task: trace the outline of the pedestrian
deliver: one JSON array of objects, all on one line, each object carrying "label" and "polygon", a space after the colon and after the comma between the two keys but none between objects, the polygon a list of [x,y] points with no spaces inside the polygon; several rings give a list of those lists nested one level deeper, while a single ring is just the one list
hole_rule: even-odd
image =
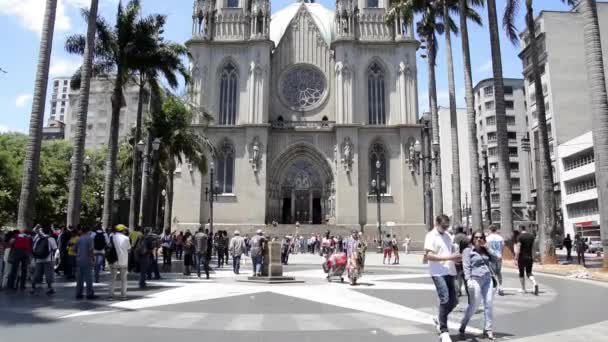
[{"label": "pedestrian", "polygon": [[405,250],[405,254],[409,254],[409,248],[411,243],[411,239],[409,235],[406,235],[403,245]]},{"label": "pedestrian", "polygon": [[516,244],[517,246],[515,258],[515,264],[519,270],[519,277],[521,286],[520,293],[526,293],[526,283],[524,275],[524,271],[528,279],[532,282],[535,296],[539,294],[539,287],[532,273],[533,263],[534,244],[535,238],[533,234],[528,232],[525,226],[521,226],[521,235],[520,233]]},{"label": "pedestrian", "polygon": [[64,276],[68,279],[71,275],[65,265],[70,261],[67,261],[68,257],[68,252],[67,250],[69,242],[71,238],[72,232],[72,226],[67,227],[63,227],[59,236],[58,240],[59,260],[59,264],[55,271],[56,273],[63,272]]},{"label": "pedestrian", "polygon": [[208,253],[209,237],[209,233],[208,229],[204,229],[203,226],[200,226],[197,233],[194,236],[195,258],[196,267],[197,275],[200,279],[201,275],[201,264],[203,264],[203,268],[205,272],[206,279],[209,279],[209,262]]},{"label": "pedestrian", "polygon": [[[453,238],[453,243],[457,251],[462,254],[465,249],[469,247],[470,241],[468,237],[464,232],[464,227],[460,226],[456,226],[456,233]],[[462,286],[465,280],[463,270],[463,266],[461,261],[456,261],[455,265],[457,273],[456,281],[456,285],[458,297],[462,296]]]},{"label": "pedestrian", "polygon": [[383,263],[384,265],[387,258],[388,256],[388,263],[389,265],[391,261],[393,248],[392,247],[392,239],[390,235],[391,234],[387,234],[385,239],[382,239],[381,244],[382,242],[383,250]]},{"label": "pedestrian", "polygon": [[4,254],[7,247],[6,246],[6,241],[5,243],[6,236],[6,232],[0,228],[0,289],[2,289],[2,284],[4,276],[6,264],[4,258]]},{"label": "pedestrian", "polygon": [[183,263],[184,267],[183,274],[187,276],[191,275],[191,267],[193,266],[194,244],[191,234],[188,234],[184,235],[185,242],[183,246],[183,253],[184,251],[183,259]]},{"label": "pedestrian", "polygon": [[33,240],[33,254],[35,265],[34,275],[32,279],[32,294],[36,296],[37,292],[36,285],[42,283],[43,277],[45,278],[47,286],[47,295],[51,295],[55,294],[55,290],[53,289],[54,277],[54,260],[55,252],[57,249],[57,243],[53,237],[50,228],[46,227],[38,230]]},{"label": "pedestrian", "polygon": [[457,305],[458,301],[455,284],[456,271],[455,262],[461,260],[461,254],[456,251],[449,235],[446,231],[450,225],[450,220],[445,214],[437,215],[434,229],[426,234],[424,246],[425,252],[425,258],[428,262],[430,274],[436,289],[439,300],[439,311],[435,323],[439,331],[441,342],[451,342],[447,323],[448,321],[448,316]]},{"label": "pedestrian", "polygon": [[13,239],[19,232],[18,230],[11,230],[5,234],[4,241],[5,248],[3,256],[2,256],[4,264],[4,269],[3,276],[0,280],[0,289],[8,288],[8,281],[10,273],[11,273],[12,265],[10,261],[11,251],[12,249],[11,242]]},{"label": "pedestrian", "polygon": [[571,252],[573,244],[573,242],[569,233],[568,233],[564,239],[563,241],[563,245],[566,249],[567,253],[567,261],[571,261]]},{"label": "pedestrian", "polygon": [[132,248],[130,252],[128,270],[130,272],[136,272],[140,271],[139,268],[139,259],[136,253],[136,247],[138,244],[139,240],[143,235],[141,227],[137,226],[135,227],[131,227],[129,231],[129,237]]},{"label": "pedestrian", "polygon": [[493,271],[497,278],[498,282],[498,294],[503,297],[504,293],[502,283],[503,285],[502,268],[502,262],[503,252],[505,244],[504,239],[498,232],[498,225],[489,225],[490,233],[487,237],[487,246],[496,258],[493,264],[492,264],[494,268]]},{"label": "pedestrian", "polygon": [[[134,246],[134,250],[133,255],[135,256],[137,264],[139,268],[139,288],[142,289],[146,288],[147,286],[146,282],[152,254],[152,251],[154,247],[152,243],[153,241],[149,238],[150,232],[150,228],[145,228],[143,232],[139,237],[135,239],[136,242]],[[133,239],[131,236],[131,242]]]},{"label": "pedestrian", "polygon": [[287,265],[288,263],[289,256],[291,249],[291,236],[287,235],[282,239],[281,244],[281,261],[283,265]]},{"label": "pedestrian", "polygon": [[[9,242],[11,249],[9,257],[9,261],[11,267],[8,279],[8,288],[13,290],[17,288],[17,281],[21,290],[25,290],[28,266],[32,255],[32,240],[29,234],[29,230],[21,229],[15,234]],[[17,278],[19,273],[19,279]]]},{"label": "pedestrian", "polygon": [[94,255],[95,259],[94,270],[94,282],[99,284],[99,277],[101,270],[105,268],[105,249],[109,242],[108,236],[101,226],[102,225],[98,225],[94,232],[91,234],[93,238],[94,244]]},{"label": "pedestrian", "polygon": [[229,247],[228,249],[230,238],[229,240],[228,233],[226,230],[223,230],[222,233],[225,245],[224,254],[224,260],[226,265],[229,265]]},{"label": "pedestrian", "polygon": [[234,233],[234,235],[229,244],[229,251],[233,258],[233,271],[236,275],[240,273],[240,263],[242,255],[245,253],[247,248],[244,238],[240,236],[240,233],[237,229]]},{"label": "pedestrian", "polygon": [[184,236],[183,231],[180,231],[176,237],[175,242],[176,258],[177,260],[181,260],[183,255],[183,248]]},{"label": "pedestrian", "polygon": [[168,267],[169,267],[170,270],[171,262],[171,257],[173,245],[173,237],[171,233],[170,229],[166,229],[163,236],[162,237],[162,248],[163,262],[163,266]]},{"label": "pedestrian", "polygon": [[393,238],[391,242],[394,256],[394,260],[393,264],[399,264],[400,259],[399,257],[399,253],[398,242],[396,236],[397,235],[393,235]]},{"label": "pedestrian", "polygon": [[[484,325],[483,334],[485,339],[496,340],[492,330],[493,306],[493,267],[490,265],[498,260],[497,256],[493,253],[492,248],[486,245],[486,240],[483,231],[480,230],[473,235],[473,245],[464,250],[462,256],[463,269],[469,296],[469,303],[464,316],[461,322],[459,332],[461,340],[465,339],[465,330],[471,318],[476,311],[482,301],[484,305]],[[497,227],[493,225],[495,233]]]},{"label": "pedestrian", "polygon": [[75,245],[77,272],[76,299],[83,299],[83,291],[84,283],[86,283],[86,287],[87,299],[95,299],[98,297],[94,294],[92,269],[94,264],[94,242],[92,236],[89,232],[88,227],[82,226],[80,230],[81,235]]},{"label": "pedestrian", "polygon": [[258,229],[255,234],[251,239],[251,250],[250,250],[253,267],[253,276],[261,276],[262,272],[262,265],[264,261],[263,258],[263,251],[265,246],[266,240],[262,230]]},{"label": "pedestrian", "polygon": [[575,234],[575,247],[577,254],[577,262],[580,266],[581,263],[584,267],[586,267],[585,256],[585,252],[588,248],[588,244],[587,246],[585,239],[579,234]]},{"label": "pedestrian", "polygon": [[222,267],[223,268],[225,261],[224,259],[225,257],[228,246],[227,238],[224,236],[223,231],[219,231],[216,233],[217,239],[216,238],[217,254],[217,258],[218,268]]},{"label": "pedestrian", "polygon": [[131,248],[130,240],[128,236],[128,230],[126,226],[120,224],[115,227],[114,233],[109,236],[109,242],[108,251],[106,254],[106,258],[110,266],[110,284],[109,295],[111,299],[113,299],[116,285],[116,276],[119,275],[120,279],[121,299],[125,300],[127,297],[127,286],[128,260]]},{"label": "pedestrian", "polygon": [[160,237],[156,234],[152,233],[152,228],[148,228],[150,232],[147,236],[148,242],[151,247],[151,251],[149,259],[149,264],[147,272],[147,279],[149,280],[153,279],[158,280],[162,279],[160,275],[158,264],[159,251],[161,248],[161,241]]}]

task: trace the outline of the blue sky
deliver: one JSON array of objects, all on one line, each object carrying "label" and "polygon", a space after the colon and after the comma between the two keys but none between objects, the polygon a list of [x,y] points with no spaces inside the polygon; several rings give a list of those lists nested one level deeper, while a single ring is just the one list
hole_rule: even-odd
[{"label": "blue sky", "polygon": [[[0,66],[6,73],[0,72],[0,132],[11,131],[27,132],[28,128],[41,27],[45,0],[0,0],[0,39],[4,53],[0,55]],[[74,33],[84,33],[86,28],[80,14],[80,8],[89,4],[90,0],[59,0],[58,11],[51,64],[51,78],[55,76],[70,76],[81,62],[79,57],[67,54],[63,48],[66,37]],[[188,39],[191,31],[191,15],[193,0],[141,0],[145,13],[162,13],[167,15],[166,37],[171,40],[183,43]],[[479,27],[469,24],[473,77],[473,83],[492,76],[488,31],[487,26]],[[521,78],[522,65],[517,55],[519,47],[512,45],[503,34],[501,38],[501,50],[503,58],[503,76],[508,77]],[[448,105],[447,78],[443,41],[440,36],[439,54],[437,58],[437,76],[438,104],[444,106]],[[453,37],[453,47],[455,67],[456,93],[459,106],[464,106],[464,94],[460,37]],[[421,112],[428,108],[427,76],[425,60],[418,58],[419,108]],[[535,0],[535,10],[567,10],[567,7],[557,0]],[[118,0],[100,0],[100,14],[109,20],[113,20]],[[272,11],[276,11],[290,4],[293,0],[272,1]],[[336,2],[329,0],[321,0],[320,3],[329,8],[334,8]],[[504,0],[497,0],[500,21],[504,6]],[[485,24],[487,20],[486,9],[479,9]],[[520,13],[519,28],[523,27],[523,7]],[[47,100],[47,114],[49,105]]]}]

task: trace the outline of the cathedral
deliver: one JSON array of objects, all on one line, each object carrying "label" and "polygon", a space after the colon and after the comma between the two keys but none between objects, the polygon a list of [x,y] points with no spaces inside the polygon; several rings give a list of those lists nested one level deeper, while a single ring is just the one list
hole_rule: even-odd
[{"label": "cathedral", "polygon": [[214,180],[210,183],[210,172],[203,175],[189,165],[183,164],[176,170],[172,219],[174,229],[192,229],[210,220],[209,199],[214,191],[213,220],[216,229],[242,229],[276,222],[280,224],[322,225],[375,231],[378,223],[377,192],[381,194],[381,221],[397,234],[424,230],[423,182],[410,161],[410,149],[420,138],[421,127],[418,122],[416,49],[420,46],[413,33],[413,26],[406,25],[400,13],[386,22],[387,0],[337,0],[333,10],[311,1],[295,2],[271,15],[271,0],[195,0],[192,21],[192,37],[186,43],[192,55],[192,87],[190,92],[194,103],[210,113],[214,119],[210,124],[195,124],[214,144],[215,150],[209,154]]}]

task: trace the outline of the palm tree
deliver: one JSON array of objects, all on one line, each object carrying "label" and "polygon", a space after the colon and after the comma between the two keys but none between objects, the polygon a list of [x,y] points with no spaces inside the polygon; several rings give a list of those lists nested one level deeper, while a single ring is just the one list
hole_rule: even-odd
[{"label": "palm tree", "polygon": [[502,64],[496,7],[495,0],[487,0],[489,30],[493,71],[494,91],[495,112],[497,132],[498,171],[500,203],[501,230],[506,239],[508,244],[511,240],[513,229],[511,183],[509,153],[507,129],[507,120],[505,108],[504,89],[504,84],[502,72]]},{"label": "palm tree", "polygon": [[56,13],[57,4],[57,0],[46,0],[46,4],[37,65],[37,69],[30,120],[29,135],[24,162],[24,168],[19,205],[18,217],[18,221],[17,225],[20,230],[32,226],[32,222],[34,215],[34,205],[37,192],[42,136],[42,131],[45,108],[48,79]]},{"label": "palm tree", "polygon": [[[599,202],[599,208],[606,208],[608,201],[608,158],[608,97],[606,89],[605,76],[596,1],[594,0],[581,0],[579,3],[579,10],[583,18],[585,51],[587,70],[587,75],[591,97],[591,109],[593,117],[593,135],[595,162],[595,172]],[[608,269],[608,255],[606,252],[608,249],[608,215],[604,213],[600,217],[601,238],[603,242],[604,257],[603,262],[603,267]]]},{"label": "palm tree", "polygon": [[[472,82],[471,61],[470,54],[467,19],[466,17],[461,15],[460,20],[461,41],[463,60],[464,74],[465,96],[467,111],[467,119],[469,134],[469,153],[471,160],[471,164],[475,167],[479,165],[479,160],[477,134],[477,129],[475,117],[474,102],[474,96]],[[482,226],[481,195],[480,176],[478,172],[470,172],[471,176],[471,204],[472,226],[476,228]],[[458,0],[460,13],[464,13],[467,6],[467,0]]]},{"label": "palm tree", "polygon": [[93,69],[92,66],[95,47],[95,41],[98,6],[99,0],[91,0],[91,4],[88,13],[88,26],[82,66],[81,67],[81,77],[76,128],[73,147],[68,201],[67,214],[67,226],[75,226],[79,224],[83,181],[83,162],[85,147],[86,130],[89,96],[90,86]]},{"label": "palm tree", "polygon": [[[166,186],[164,222],[164,230],[171,229],[174,175],[178,163],[182,165],[186,161],[202,173],[206,173],[207,163],[204,151],[213,150],[212,144],[191,125],[195,116],[200,114],[191,109],[188,105],[178,98],[174,96],[169,96],[164,99],[161,112],[157,115],[153,115],[153,119],[150,132],[162,141],[162,146],[159,151],[161,165],[166,175]],[[202,115],[206,120],[209,116],[204,112]]]},{"label": "palm tree", "polygon": [[[112,223],[112,216],[118,147],[118,138],[120,111],[126,104],[122,88],[131,80],[131,75],[139,70],[142,52],[155,45],[166,18],[160,15],[152,15],[142,18],[140,0],[130,0],[125,7],[119,1],[116,19],[116,23],[112,29],[103,19],[98,18],[97,23],[94,74],[102,74],[109,75],[114,82],[111,98],[112,109],[110,125],[110,134],[108,142],[108,152],[105,165],[104,204],[102,219],[102,226],[107,229]],[[71,53],[83,54],[86,40],[82,35],[75,35],[68,38],[66,42],[66,49]],[[78,71],[73,80],[76,85],[80,80],[81,76]]]},{"label": "palm tree", "polygon": [[[181,44],[165,41],[162,36],[163,28],[165,22],[163,17],[163,20],[158,20],[158,32],[157,39],[151,43],[155,43],[144,49],[139,50],[137,55],[133,62],[137,65],[137,82],[139,89],[137,116],[133,143],[136,144],[141,140],[142,132],[142,123],[144,100],[147,85],[156,93],[160,93],[159,80],[160,73],[162,75],[170,87],[174,89],[179,85],[176,73],[181,74],[185,81],[189,83],[189,77],[187,69],[183,63],[182,57],[189,55],[187,48]],[[133,162],[131,188],[131,195],[129,219],[129,226],[134,227],[137,225],[139,216],[141,188],[141,181],[140,177],[141,167],[141,155],[137,149],[133,147]]]},{"label": "palm tree", "polygon": [[[541,216],[539,220],[540,242],[541,259],[543,263],[557,263],[554,240],[556,221],[556,205],[554,189],[553,169],[549,144],[549,134],[546,119],[546,111],[541,77],[538,47],[536,43],[536,30],[533,7],[533,0],[525,0],[526,11],[525,20],[529,38],[528,53],[532,61],[531,71],[534,81],[536,109],[538,117],[538,135],[540,141],[538,145],[540,157],[540,169],[542,177],[540,184],[542,204]],[[519,4],[519,0],[509,0],[506,4],[505,12],[503,18],[503,25],[510,40],[516,45],[519,41],[518,32],[515,23]],[[561,0],[572,5],[573,0]]]},{"label": "palm tree", "polygon": [[[453,224],[457,225],[462,223],[461,200],[460,162],[459,157],[458,129],[456,109],[455,87],[454,76],[454,70],[452,54],[451,30],[445,30],[446,53],[448,72],[449,106],[450,114],[450,124],[452,148],[452,202]],[[460,8],[458,1],[452,0],[444,0],[443,7],[443,18],[450,18],[450,23],[452,20],[449,14],[450,12],[467,13],[461,17],[465,18],[465,23],[467,18],[481,25],[481,19],[478,13],[471,9],[466,3],[464,7]],[[474,2],[479,3],[479,0],[474,0]],[[453,31],[456,35],[457,30]]]}]

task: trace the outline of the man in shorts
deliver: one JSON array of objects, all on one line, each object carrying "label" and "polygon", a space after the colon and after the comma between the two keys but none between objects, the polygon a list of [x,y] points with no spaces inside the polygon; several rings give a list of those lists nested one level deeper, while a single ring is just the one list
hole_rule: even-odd
[{"label": "man in shorts", "polygon": [[393,248],[392,245],[392,239],[390,234],[387,234],[385,240],[384,238],[382,242],[383,250],[383,263],[384,265],[388,256],[388,262],[390,265],[391,261]]},{"label": "man in shorts", "polygon": [[534,294],[539,295],[539,287],[532,273],[534,249],[534,242],[535,238],[533,234],[527,231],[525,226],[521,226],[521,232],[516,243],[516,248],[515,263],[519,270],[519,277],[521,285],[520,293],[526,293],[526,283],[524,273],[532,283],[534,288]]}]

